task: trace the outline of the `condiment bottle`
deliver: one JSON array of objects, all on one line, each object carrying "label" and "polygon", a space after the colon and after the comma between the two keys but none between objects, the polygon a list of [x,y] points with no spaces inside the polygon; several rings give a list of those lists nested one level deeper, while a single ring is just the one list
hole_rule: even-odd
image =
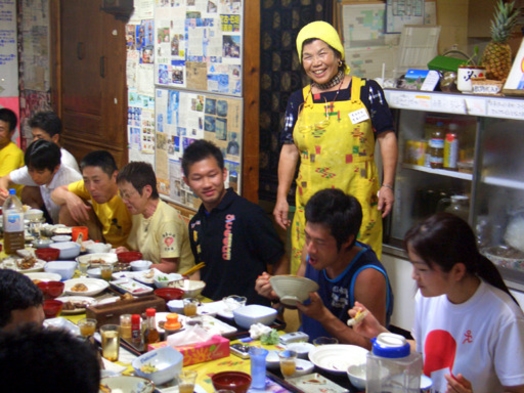
[{"label": "condiment bottle", "polygon": [[129,314],[122,314],[124,315],[120,315],[120,330],[121,338],[128,340],[132,339],[131,328],[131,315]]},{"label": "condiment bottle", "polygon": [[139,314],[132,314],[131,319],[131,341],[134,347],[140,351],[144,350],[144,336],[142,335],[141,324],[141,318]]},{"label": "condiment bottle", "polygon": [[179,320],[179,315],[176,313],[168,313],[166,317],[166,321],[164,325],[164,328],[166,336],[167,336],[175,332],[180,329],[182,325],[181,324]]},{"label": "condiment bottle", "polygon": [[3,205],[3,230],[4,234],[3,249],[6,254],[14,254],[17,250],[24,249],[25,245],[24,234],[24,216],[22,203],[17,196],[15,189],[9,189],[9,195],[6,199]]},{"label": "condiment bottle", "polygon": [[372,351],[368,353],[366,365],[366,393],[379,393],[386,392],[395,393],[416,392],[420,392],[420,379],[422,372],[422,358],[420,353],[415,352],[411,353],[410,345],[404,337],[396,334],[388,333],[382,333],[372,341]]},{"label": "condiment bottle", "polygon": [[156,310],[153,308],[146,308],[146,314],[147,318],[146,323],[145,342],[147,344],[155,343],[160,341],[160,335],[157,329],[156,324]]},{"label": "condiment bottle", "polygon": [[443,164],[444,168],[452,170],[457,170],[458,166],[459,146],[459,142],[457,132],[458,126],[454,123],[450,123],[448,129],[448,131],[445,136],[444,147],[444,157]]},{"label": "condiment bottle", "polygon": [[444,146],[445,133],[444,132],[444,125],[442,122],[438,122],[431,135],[431,138],[429,144],[430,163],[430,167],[435,169],[439,169],[443,168]]}]

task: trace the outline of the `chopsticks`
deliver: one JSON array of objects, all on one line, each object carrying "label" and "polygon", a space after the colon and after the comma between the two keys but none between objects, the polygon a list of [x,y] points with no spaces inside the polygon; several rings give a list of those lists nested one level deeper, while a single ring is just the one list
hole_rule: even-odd
[{"label": "chopsticks", "polygon": [[189,276],[199,270],[205,266],[205,262],[201,262],[186,271],[187,272],[181,274],[184,276]]}]

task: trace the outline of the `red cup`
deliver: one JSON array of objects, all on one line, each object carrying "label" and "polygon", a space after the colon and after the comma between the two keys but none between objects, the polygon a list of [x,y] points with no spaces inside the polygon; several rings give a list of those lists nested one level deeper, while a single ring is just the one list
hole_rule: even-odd
[{"label": "red cup", "polygon": [[46,262],[58,260],[60,252],[60,250],[59,249],[51,248],[43,248],[39,249],[35,249],[35,256],[39,259],[46,261]]},{"label": "red cup", "polygon": [[51,318],[53,318],[58,317],[62,310],[63,304],[61,301],[55,300],[44,300],[43,307],[44,312],[45,316],[46,319]]},{"label": "red cup", "polygon": [[72,227],[72,231],[71,235],[72,237],[72,241],[77,241],[77,239],[80,233],[82,234],[82,241],[88,240],[88,227],[84,226],[74,226],[76,227]]},{"label": "red cup", "polygon": [[127,251],[123,252],[117,253],[117,257],[119,262],[122,263],[128,263],[139,260],[142,260],[143,256],[143,254],[137,251]]}]

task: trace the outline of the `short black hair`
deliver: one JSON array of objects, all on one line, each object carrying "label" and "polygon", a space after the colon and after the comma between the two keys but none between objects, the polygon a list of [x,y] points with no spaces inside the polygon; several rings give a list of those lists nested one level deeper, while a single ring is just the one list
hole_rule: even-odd
[{"label": "short black hair", "polygon": [[41,139],[33,142],[27,147],[24,157],[26,165],[29,169],[43,170],[48,169],[52,172],[61,162],[61,152],[59,147],[55,143]]},{"label": "short black hair", "polygon": [[24,310],[33,307],[37,307],[43,305],[43,294],[39,287],[33,283],[31,279],[25,275],[10,269],[0,269],[0,330],[10,323],[12,317],[11,313],[15,310]]},{"label": "short black hair", "polygon": [[40,112],[35,114],[29,121],[29,126],[32,128],[39,128],[48,133],[51,137],[57,134],[60,135],[62,131],[62,122],[56,113],[50,111],[45,112]]},{"label": "short black hair", "polygon": [[2,380],[2,390],[8,392],[24,393],[41,392],[66,393],[98,393],[100,381],[100,367],[95,348],[88,342],[79,340],[66,330],[37,328],[33,326],[25,326],[17,330],[0,333],[0,380]]},{"label": "short black hair", "polygon": [[188,177],[190,166],[205,159],[213,156],[216,160],[220,169],[223,170],[224,168],[224,158],[221,151],[216,145],[211,142],[206,140],[200,139],[201,140],[196,140],[189,145],[184,151],[182,159],[182,167],[184,176]]},{"label": "short black hair", "polygon": [[118,170],[116,163],[114,159],[110,152],[103,150],[98,150],[89,153],[85,155],[83,159],[81,160],[80,167],[82,171],[87,167],[100,167],[104,173],[106,173],[109,177],[113,176],[114,172]]},{"label": "short black hair", "polygon": [[363,215],[360,202],[353,196],[346,194],[341,189],[323,189],[314,194],[309,200],[305,207],[305,214],[306,222],[322,225],[329,229],[331,234],[336,239],[338,251],[342,244],[348,240],[350,236],[354,236],[353,242],[350,245],[350,249],[355,244],[362,222]]},{"label": "short black hair", "polygon": [[9,124],[9,131],[12,132],[15,130],[18,123],[17,117],[15,113],[15,112],[10,109],[6,108],[1,108],[0,111],[0,121],[3,121]]},{"label": "short black hair", "polygon": [[126,181],[132,184],[133,187],[142,195],[143,188],[149,184],[152,188],[152,192],[151,199],[158,199],[159,195],[157,189],[157,182],[155,173],[151,164],[144,162],[131,162],[122,168],[118,174],[116,181],[119,183]]}]

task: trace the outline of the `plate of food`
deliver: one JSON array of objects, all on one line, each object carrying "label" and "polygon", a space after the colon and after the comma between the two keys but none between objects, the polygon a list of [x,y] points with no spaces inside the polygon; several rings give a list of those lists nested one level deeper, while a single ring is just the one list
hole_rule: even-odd
[{"label": "plate of food", "polygon": [[95,301],[95,299],[91,297],[83,296],[67,296],[56,298],[56,300],[63,302],[63,306],[61,314],[64,315],[68,315],[84,313],[86,311],[86,307]]},{"label": "plate of food", "polygon": [[1,265],[2,268],[10,268],[18,271],[22,273],[39,272],[43,271],[46,262],[42,260],[38,259],[33,256],[28,256],[23,258],[13,258],[11,257],[4,259]]},{"label": "plate of food", "polygon": [[64,292],[71,295],[88,296],[94,296],[100,293],[105,290],[109,286],[108,282],[100,279],[88,278],[77,278],[75,279],[66,280],[65,283]]},{"label": "plate of food", "polygon": [[57,281],[61,281],[61,277],[60,274],[55,273],[43,272],[30,272],[28,273],[23,273],[27,276],[33,281],[33,283],[37,284],[40,282]]},{"label": "plate of food", "polygon": [[135,296],[139,296],[147,294],[153,292],[153,288],[134,280],[130,278],[123,278],[123,279],[112,281],[111,284],[113,286],[119,291],[123,293],[127,292]]}]

